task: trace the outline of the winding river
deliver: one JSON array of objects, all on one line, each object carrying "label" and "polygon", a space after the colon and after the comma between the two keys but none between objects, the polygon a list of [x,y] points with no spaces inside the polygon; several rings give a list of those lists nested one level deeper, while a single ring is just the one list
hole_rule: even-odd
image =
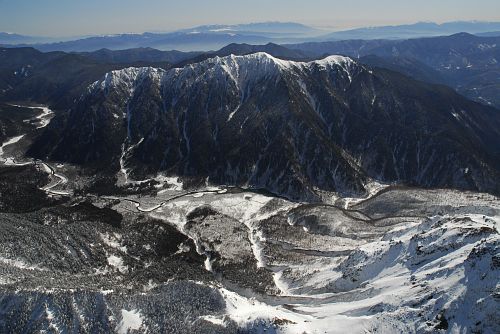
[{"label": "winding river", "polygon": [[[51,176],[53,180],[49,184],[41,189],[51,195],[69,195],[69,192],[54,190],[57,186],[63,185],[68,182],[68,179],[63,175],[59,173],[49,164],[40,160],[29,160],[21,162],[16,161],[16,158],[12,156],[6,156],[5,149],[10,146],[16,144],[26,136],[26,134],[22,134],[8,139],[0,146],[0,163],[6,166],[23,166],[33,164],[39,166],[41,166],[44,171]],[[26,123],[34,123],[37,130],[44,128],[49,124],[54,115],[53,111],[49,108],[45,106],[33,107],[35,106],[26,106],[11,104],[14,107],[41,110],[41,113],[33,118],[22,120]]]}]

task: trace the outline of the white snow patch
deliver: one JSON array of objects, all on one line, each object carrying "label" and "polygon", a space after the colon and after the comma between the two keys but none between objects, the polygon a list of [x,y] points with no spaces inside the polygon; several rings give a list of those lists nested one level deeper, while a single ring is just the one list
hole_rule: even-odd
[{"label": "white snow patch", "polygon": [[46,269],[38,267],[37,265],[31,265],[26,263],[21,260],[17,259],[11,259],[5,258],[0,256],[0,263],[2,263],[9,266],[19,268],[17,269],[36,270],[46,270]]},{"label": "white snow patch", "polygon": [[388,184],[384,184],[376,181],[371,181],[365,185],[367,192],[366,196],[357,198],[351,198],[349,197],[343,198],[344,204],[344,208],[347,209],[359,203],[372,197],[381,191],[389,186]]},{"label": "white snow patch", "polygon": [[107,259],[109,265],[110,265],[116,268],[119,272],[123,273],[127,273],[128,271],[128,266],[124,265],[123,259],[121,257],[114,255],[109,255]]},{"label": "white snow patch", "polygon": [[119,334],[125,334],[129,333],[129,331],[133,330],[137,331],[140,330],[143,324],[143,317],[139,310],[132,310],[130,311],[123,309],[121,311],[121,320],[116,329]]},{"label": "white snow patch", "polygon": [[11,157],[4,158],[4,149],[8,146],[12,145],[20,141],[24,136],[25,135],[21,135],[19,136],[13,137],[5,141],[0,148],[0,161],[1,161],[6,165],[15,165],[14,159]]},{"label": "white snow patch", "polygon": [[126,246],[121,246],[121,235],[117,233],[110,234],[108,233],[100,233],[100,236],[104,243],[108,246],[119,250],[125,253],[127,252],[127,250]]}]

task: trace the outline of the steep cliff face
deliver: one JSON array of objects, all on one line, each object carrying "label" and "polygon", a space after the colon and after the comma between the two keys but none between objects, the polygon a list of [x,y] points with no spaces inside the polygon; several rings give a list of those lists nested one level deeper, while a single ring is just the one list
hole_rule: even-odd
[{"label": "steep cliff face", "polygon": [[370,178],[391,182],[402,182],[429,187],[444,186],[498,192],[500,118],[497,111],[471,102],[442,87],[425,85],[395,73],[367,68],[346,57],[334,56],[308,63],[279,60],[263,52],[244,56],[217,57],[179,69],[132,68],[108,73],[103,79],[91,85],[67,115],[57,118],[32,149],[33,154],[58,160],[105,166],[138,177],[163,171],[168,173],[209,179],[213,182],[259,187],[297,199],[317,199],[317,189],[348,194],[361,194]]}]

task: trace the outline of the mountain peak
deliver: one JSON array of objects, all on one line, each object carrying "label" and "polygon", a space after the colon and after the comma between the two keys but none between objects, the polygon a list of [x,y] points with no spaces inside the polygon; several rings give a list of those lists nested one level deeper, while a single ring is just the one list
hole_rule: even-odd
[{"label": "mountain peak", "polygon": [[314,61],[310,63],[315,63],[321,65],[327,65],[325,64],[334,65],[340,65],[342,66],[348,64],[346,65],[351,65],[356,63],[352,58],[344,56],[338,55],[331,55],[323,59]]},{"label": "mountain peak", "polygon": [[97,89],[107,90],[119,87],[125,87],[128,92],[133,92],[134,88],[138,82],[147,77],[154,78],[159,81],[165,71],[165,70],[157,68],[149,67],[131,67],[119,70],[116,70],[106,73],[104,77],[100,80],[92,84],[89,88],[89,92],[91,93]]}]

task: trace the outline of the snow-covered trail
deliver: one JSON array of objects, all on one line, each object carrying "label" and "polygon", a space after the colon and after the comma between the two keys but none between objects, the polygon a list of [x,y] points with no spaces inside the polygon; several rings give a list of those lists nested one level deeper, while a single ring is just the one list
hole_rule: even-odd
[{"label": "snow-covered trail", "polygon": [[69,195],[70,193],[65,191],[61,191],[53,190],[55,188],[61,185],[65,185],[68,181],[67,177],[61,174],[57,173],[53,167],[46,163],[41,161],[37,162],[42,165],[43,169],[47,172],[47,174],[51,175],[56,179],[54,180],[44,187],[41,189],[48,193],[56,195]]},{"label": "snow-covered trail", "polygon": [[185,192],[181,194],[174,196],[163,201],[158,204],[148,207],[144,207],[145,204],[136,199],[132,198],[111,196],[102,196],[103,199],[107,199],[125,201],[129,202],[134,204],[138,212],[145,213],[151,213],[158,210],[170,202],[184,197],[191,196],[197,197],[198,195],[206,193],[210,193],[215,194],[220,193],[220,190],[201,190],[199,191],[195,191]]}]

